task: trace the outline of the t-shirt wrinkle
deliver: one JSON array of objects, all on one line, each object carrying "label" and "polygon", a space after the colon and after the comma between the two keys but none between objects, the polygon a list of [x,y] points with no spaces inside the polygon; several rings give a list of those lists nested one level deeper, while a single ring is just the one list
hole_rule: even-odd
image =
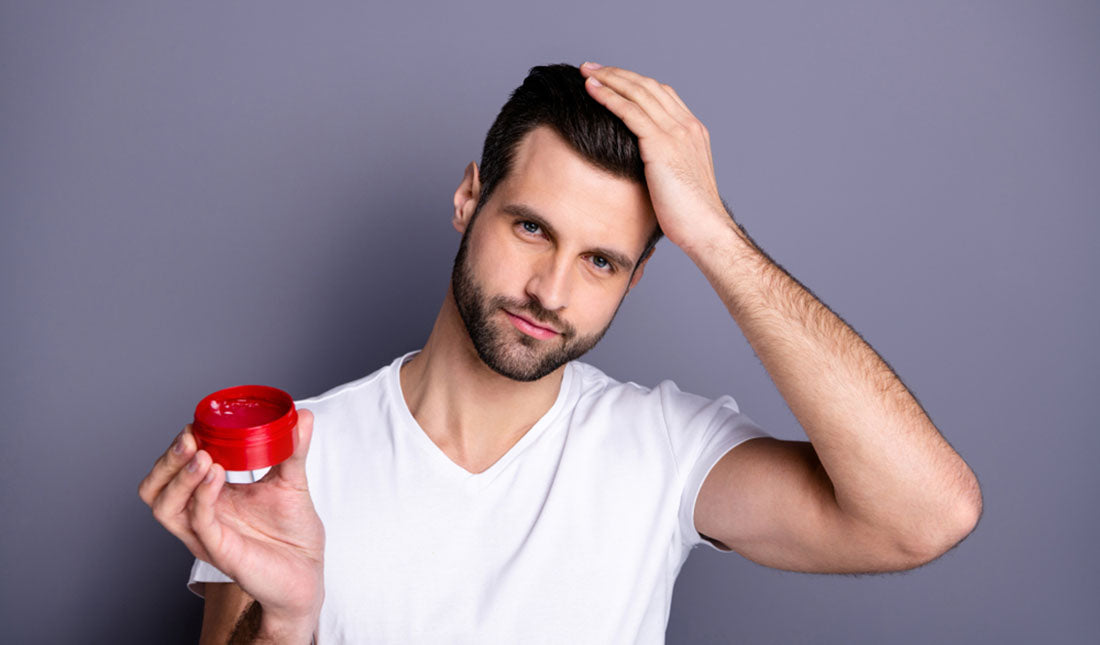
[{"label": "t-shirt wrinkle", "polygon": [[683,480],[683,475],[680,470],[675,449],[673,445],[669,421],[668,419],[664,397],[658,397],[660,405],[660,411],[667,444],[677,476],[677,480],[682,486]]}]

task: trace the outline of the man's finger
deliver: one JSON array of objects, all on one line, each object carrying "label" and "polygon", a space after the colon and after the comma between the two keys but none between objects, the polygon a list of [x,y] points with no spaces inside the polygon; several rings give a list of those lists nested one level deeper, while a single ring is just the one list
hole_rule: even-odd
[{"label": "man's finger", "polygon": [[213,461],[205,450],[198,450],[194,456],[167,484],[152,503],[153,515],[159,522],[175,534],[190,531],[186,514],[186,508],[196,488],[208,471]]},{"label": "man's finger", "polygon": [[664,85],[655,79],[621,67],[611,67],[609,74],[613,77],[622,77],[632,82],[647,92],[654,100],[658,102],[675,122],[682,123],[694,117],[683,103],[677,100],[666,90]]},{"label": "man's finger", "polygon": [[589,77],[585,83],[590,95],[623,121],[632,132],[641,139],[662,131],[660,125],[654,122],[650,115],[636,103],[619,94],[612,88],[606,85],[594,84],[596,77]]},{"label": "man's finger", "polygon": [[212,464],[195,491],[190,508],[190,526],[207,552],[222,553],[222,525],[216,520],[215,511],[215,503],[225,482],[225,469],[218,464]]},{"label": "man's finger", "polygon": [[296,487],[304,490],[308,488],[306,473],[306,460],[312,436],[314,416],[310,409],[298,409],[298,421],[295,431],[295,450],[291,457],[275,467],[278,471],[278,476]]},{"label": "man's finger", "polygon": [[666,91],[684,110],[690,112],[690,111],[686,104],[674,89],[669,85],[661,83],[662,89]]},{"label": "man's finger", "polygon": [[140,497],[147,505],[151,506],[165,487],[191,459],[197,445],[191,432],[191,424],[187,424],[170,447],[158,458],[150,472],[141,483],[138,490]]},{"label": "man's finger", "polygon": [[595,77],[604,85],[637,104],[665,131],[671,131],[682,125],[685,118],[692,116],[653,79],[622,68],[605,66],[595,69],[582,67],[590,77]]}]

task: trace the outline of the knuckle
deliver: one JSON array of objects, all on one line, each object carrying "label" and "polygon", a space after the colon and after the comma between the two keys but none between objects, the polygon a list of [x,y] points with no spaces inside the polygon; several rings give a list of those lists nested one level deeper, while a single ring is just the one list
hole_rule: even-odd
[{"label": "knuckle", "polygon": [[152,500],[149,489],[150,484],[147,478],[138,485],[138,495],[145,504],[151,506]]},{"label": "knuckle", "polygon": [[163,504],[159,503],[154,503],[152,506],[152,514],[155,519],[163,525],[168,526],[168,522],[170,518]]}]

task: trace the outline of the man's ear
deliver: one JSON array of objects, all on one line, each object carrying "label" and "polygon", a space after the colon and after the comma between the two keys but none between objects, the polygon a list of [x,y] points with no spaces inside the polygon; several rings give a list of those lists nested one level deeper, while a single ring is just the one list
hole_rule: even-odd
[{"label": "man's ear", "polygon": [[481,188],[477,164],[471,161],[465,169],[463,178],[454,194],[454,210],[453,225],[458,232],[464,233],[476,208]]},{"label": "man's ear", "polygon": [[655,250],[656,244],[647,251],[647,252],[639,262],[631,278],[627,291],[628,293],[639,282],[644,272],[645,266],[648,261],[652,256]]}]

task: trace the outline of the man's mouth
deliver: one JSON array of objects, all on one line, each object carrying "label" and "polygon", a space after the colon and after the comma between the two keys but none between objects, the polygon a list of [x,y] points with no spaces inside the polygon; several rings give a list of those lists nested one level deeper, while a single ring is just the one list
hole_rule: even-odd
[{"label": "man's mouth", "polygon": [[560,334],[553,328],[543,326],[523,317],[504,310],[504,312],[515,327],[526,334],[533,337],[541,339],[548,339]]}]

